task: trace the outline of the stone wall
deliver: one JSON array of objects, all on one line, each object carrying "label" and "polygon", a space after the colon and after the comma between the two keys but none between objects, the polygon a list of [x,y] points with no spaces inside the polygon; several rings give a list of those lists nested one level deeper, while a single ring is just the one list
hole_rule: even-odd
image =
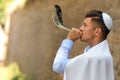
[{"label": "stone wall", "polygon": [[[100,10],[104,11],[108,13],[112,16],[114,22],[114,26],[108,37],[108,39],[114,60],[115,76],[116,80],[120,80],[120,54],[119,55],[120,47],[120,37],[119,35],[120,31],[119,27],[120,21],[120,15],[119,17],[120,11],[119,12],[120,6],[120,1],[118,0],[111,1],[109,0],[98,0],[100,1],[94,0],[48,0],[29,0],[26,6],[23,10],[18,10],[12,15],[10,32],[9,43],[7,59],[8,64],[9,63],[13,61],[14,61],[18,62],[22,70],[31,77],[32,80],[62,80],[62,76],[52,71],[52,65],[56,52],[59,47],[62,40],[66,38],[67,34],[68,33],[59,29],[53,24],[52,17],[51,18],[53,6],[55,4],[60,4],[63,10],[63,18],[65,25],[69,27],[70,28],[74,27],[79,28],[80,25],[86,12],[92,9]],[[79,41],[77,41],[74,46],[72,52],[71,57],[73,57],[82,53],[84,48],[86,44]]]}]

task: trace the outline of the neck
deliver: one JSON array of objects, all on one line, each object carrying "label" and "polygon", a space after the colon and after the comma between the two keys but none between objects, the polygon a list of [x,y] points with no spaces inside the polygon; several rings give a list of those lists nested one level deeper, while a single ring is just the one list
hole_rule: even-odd
[{"label": "neck", "polygon": [[106,39],[101,39],[103,38],[99,39],[95,39],[87,42],[88,43],[90,47],[92,47],[96,45],[105,40]]}]

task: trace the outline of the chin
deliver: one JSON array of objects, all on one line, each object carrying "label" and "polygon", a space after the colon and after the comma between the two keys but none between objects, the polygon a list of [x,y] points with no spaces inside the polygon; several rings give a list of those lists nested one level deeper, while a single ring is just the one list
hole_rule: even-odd
[{"label": "chin", "polygon": [[82,38],[79,39],[83,42],[85,42],[87,41]]},{"label": "chin", "polygon": [[80,41],[84,42],[85,41],[81,38],[80,37]]}]

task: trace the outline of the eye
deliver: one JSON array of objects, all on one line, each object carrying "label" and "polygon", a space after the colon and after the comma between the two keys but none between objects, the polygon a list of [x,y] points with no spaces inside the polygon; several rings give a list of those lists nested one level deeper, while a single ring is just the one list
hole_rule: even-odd
[{"label": "eye", "polygon": [[88,25],[85,23],[83,23],[83,26],[86,27]]}]

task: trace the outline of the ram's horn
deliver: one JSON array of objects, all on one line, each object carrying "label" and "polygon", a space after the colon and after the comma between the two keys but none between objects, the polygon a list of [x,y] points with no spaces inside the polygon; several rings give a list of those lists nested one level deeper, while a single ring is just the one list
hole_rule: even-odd
[{"label": "ram's horn", "polygon": [[58,27],[67,31],[70,31],[70,29],[64,26],[62,19],[62,11],[59,5],[54,5],[53,14],[52,16],[54,24]]}]

